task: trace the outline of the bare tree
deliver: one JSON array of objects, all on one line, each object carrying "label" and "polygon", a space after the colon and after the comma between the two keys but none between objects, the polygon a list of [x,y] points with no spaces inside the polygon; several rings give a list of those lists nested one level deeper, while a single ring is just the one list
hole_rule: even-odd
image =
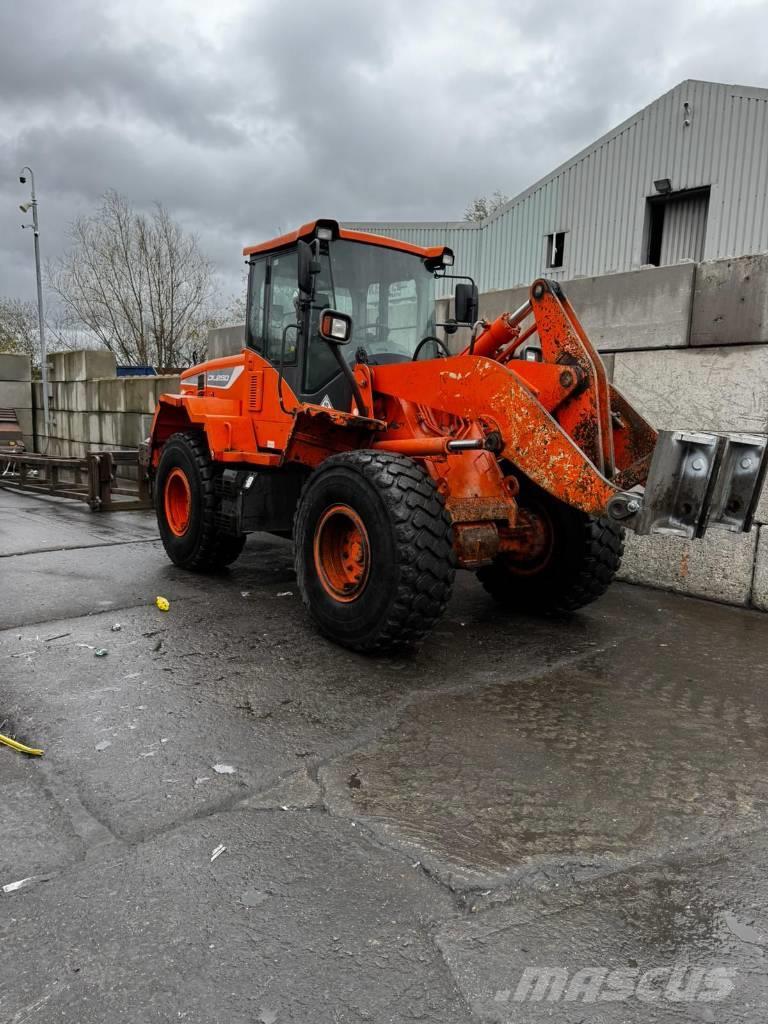
[{"label": "bare tree", "polygon": [[72,323],[88,330],[122,362],[167,367],[185,365],[193,349],[203,347],[211,318],[212,270],[194,235],[186,233],[158,203],[149,215],[135,212],[126,198],[111,190],[105,194],[95,215],[79,217],[70,227],[71,247],[49,270],[50,283],[68,313]]},{"label": "bare tree", "polygon": [[508,196],[499,190],[496,190],[491,197],[481,196],[474,198],[464,211],[464,221],[479,222],[488,218],[501,207],[510,201]]}]

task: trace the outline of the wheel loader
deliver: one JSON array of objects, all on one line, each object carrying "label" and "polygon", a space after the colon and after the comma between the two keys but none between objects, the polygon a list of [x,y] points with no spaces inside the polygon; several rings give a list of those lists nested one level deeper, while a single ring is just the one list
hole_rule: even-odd
[{"label": "wheel loader", "polygon": [[[454,254],[447,246],[422,247],[317,219],[288,234],[243,250],[249,266],[246,327],[242,352],[195,366],[181,374],[180,393],[161,395],[144,455],[155,501],[160,536],[172,562],[203,573],[234,563],[249,532],[264,531],[293,539],[298,590],[311,617],[324,635],[356,651],[379,651],[416,643],[428,633],[446,609],[457,568],[471,570],[494,599],[514,612],[569,613],[603,595],[619,568],[625,530],[699,538],[711,525],[734,531],[749,530],[766,467],[766,438],[758,435],[719,435],[685,430],[657,432],[607,379],[606,370],[557,281],[534,280],[525,304],[488,322],[478,312],[478,291],[472,279],[454,273]],[[440,278],[455,278],[454,317],[436,323],[435,287]]]}]

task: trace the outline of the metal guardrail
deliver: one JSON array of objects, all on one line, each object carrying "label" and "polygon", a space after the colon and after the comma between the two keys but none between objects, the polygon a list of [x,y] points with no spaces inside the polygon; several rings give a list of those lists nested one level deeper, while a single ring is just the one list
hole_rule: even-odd
[{"label": "metal guardrail", "polygon": [[[137,450],[92,452],[81,458],[48,456],[23,453],[0,456],[0,486],[8,488],[85,501],[92,511],[116,511],[151,508],[151,499],[144,471],[139,464]],[[135,481],[117,477],[117,469],[122,466],[135,467],[139,478]]]}]

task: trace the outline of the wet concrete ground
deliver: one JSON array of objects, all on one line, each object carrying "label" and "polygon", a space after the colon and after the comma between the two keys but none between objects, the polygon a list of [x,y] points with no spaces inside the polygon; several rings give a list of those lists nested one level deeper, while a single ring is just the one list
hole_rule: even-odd
[{"label": "wet concrete ground", "polygon": [[[313,633],[296,596],[288,543],[254,536],[233,571],[211,579],[189,576],[166,562],[151,517],[140,512],[95,516],[75,505],[0,492],[0,721],[4,732],[45,747],[45,758],[33,761],[0,746],[0,887],[31,876],[23,887],[0,895],[0,1022],[139,1022],[566,1021],[761,1021],[768,1010],[766,849],[768,616],[619,584],[601,602],[570,620],[545,622],[501,613],[469,575],[463,573],[444,621],[416,655],[370,659],[338,649]],[[158,593],[172,600],[167,615],[153,607]]]}]

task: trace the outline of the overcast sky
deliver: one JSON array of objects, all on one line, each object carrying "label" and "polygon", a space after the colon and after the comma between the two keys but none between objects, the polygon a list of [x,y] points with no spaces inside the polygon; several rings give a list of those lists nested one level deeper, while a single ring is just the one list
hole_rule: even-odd
[{"label": "overcast sky", "polygon": [[220,272],[223,291],[239,287],[242,248],[320,215],[346,219],[459,219],[471,197],[499,189],[512,196],[600,135],[686,77],[768,87],[768,3],[676,0],[647,3],[531,3],[512,0],[356,0],[293,0],[0,0],[0,296],[35,298],[31,233],[21,230],[19,167],[29,163],[36,172],[44,257],[55,257],[66,245],[66,226],[76,214],[93,210],[105,189],[116,188],[140,208],[159,200],[187,227],[195,231]]}]

